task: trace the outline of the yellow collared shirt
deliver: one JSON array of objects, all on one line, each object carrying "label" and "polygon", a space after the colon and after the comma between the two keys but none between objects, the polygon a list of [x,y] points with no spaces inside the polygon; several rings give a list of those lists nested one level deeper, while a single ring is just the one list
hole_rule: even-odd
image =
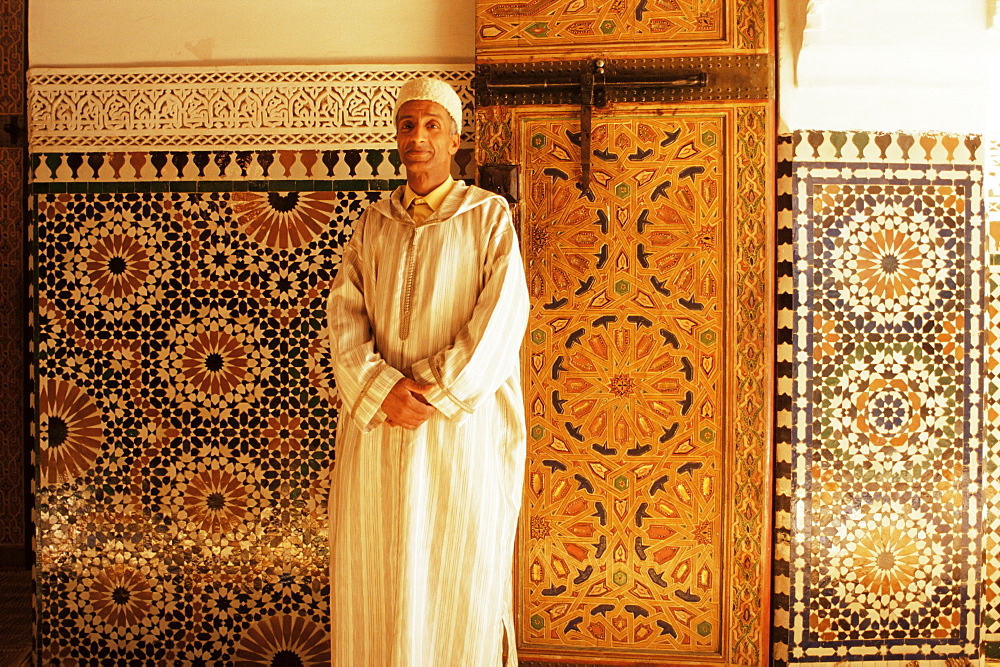
[{"label": "yellow collared shirt", "polygon": [[432,213],[438,209],[450,191],[455,181],[450,175],[443,183],[426,195],[421,196],[412,191],[408,184],[405,187],[402,202],[405,208],[410,214],[414,221],[418,225],[422,224]]}]

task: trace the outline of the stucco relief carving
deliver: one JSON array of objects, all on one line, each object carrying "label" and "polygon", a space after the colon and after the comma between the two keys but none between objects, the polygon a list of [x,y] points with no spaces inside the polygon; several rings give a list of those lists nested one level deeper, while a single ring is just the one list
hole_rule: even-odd
[{"label": "stucco relief carving", "polygon": [[472,120],[471,68],[438,66],[374,67],[169,69],[121,70],[34,69],[28,74],[29,140],[32,152],[80,150],[96,151],[120,148],[221,149],[246,148],[323,148],[348,144],[359,147],[381,148],[395,145],[391,114],[397,88],[414,75],[432,75],[453,83],[465,103],[466,132]]}]

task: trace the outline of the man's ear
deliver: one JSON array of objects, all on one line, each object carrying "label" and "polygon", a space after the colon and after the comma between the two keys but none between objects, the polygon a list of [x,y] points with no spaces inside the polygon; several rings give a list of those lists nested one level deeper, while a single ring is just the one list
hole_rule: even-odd
[{"label": "man's ear", "polygon": [[461,135],[457,133],[451,136],[451,144],[449,148],[449,154],[454,155],[457,151],[460,145],[461,141]]}]

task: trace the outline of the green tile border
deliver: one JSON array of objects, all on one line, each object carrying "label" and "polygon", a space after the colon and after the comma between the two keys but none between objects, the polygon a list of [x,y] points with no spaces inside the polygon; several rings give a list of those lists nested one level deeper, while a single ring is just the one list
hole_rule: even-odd
[{"label": "green tile border", "polygon": [[989,659],[1000,659],[1000,642],[984,642],[982,645],[983,655]]},{"label": "green tile border", "polygon": [[[298,192],[321,191],[389,191],[405,183],[405,179],[336,179],[314,180],[285,180],[248,180],[148,181],[78,182],[74,181],[44,182],[30,183],[29,188],[30,194],[107,194],[175,192],[182,193],[209,192]],[[472,179],[463,179],[470,183]]]}]

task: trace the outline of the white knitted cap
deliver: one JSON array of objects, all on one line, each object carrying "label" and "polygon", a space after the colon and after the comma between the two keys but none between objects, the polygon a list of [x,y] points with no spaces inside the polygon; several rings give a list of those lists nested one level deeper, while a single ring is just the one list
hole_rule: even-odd
[{"label": "white knitted cap", "polygon": [[431,101],[440,104],[448,113],[455,123],[459,133],[462,131],[462,103],[458,95],[450,85],[442,80],[428,77],[419,77],[407,81],[401,88],[393,110],[393,116],[394,122],[398,115],[400,107],[408,101],[417,100]]}]

